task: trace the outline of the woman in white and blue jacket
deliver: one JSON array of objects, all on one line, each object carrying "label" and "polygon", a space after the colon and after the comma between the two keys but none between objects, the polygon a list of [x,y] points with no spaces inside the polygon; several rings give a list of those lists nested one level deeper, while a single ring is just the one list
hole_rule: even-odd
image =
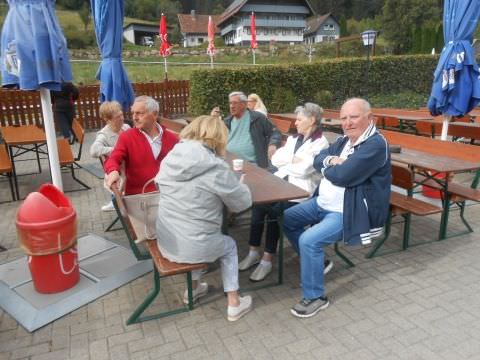
[{"label": "woman in white and blue jacket", "polygon": [[[380,235],[388,216],[391,180],[390,156],[386,140],[375,128],[369,105],[364,99],[349,99],[342,107],[340,115],[345,136],[341,137],[327,149],[321,151],[314,159],[314,168],[323,174],[324,178],[320,184],[318,195],[300,204],[290,208],[284,213],[284,231],[295,250],[300,254],[301,276],[303,299],[291,309],[292,314],[298,317],[310,317],[328,306],[328,300],[325,295],[323,270],[324,264],[324,247],[342,239],[349,245],[370,244],[372,237]],[[307,225],[311,226],[305,231]]]}]

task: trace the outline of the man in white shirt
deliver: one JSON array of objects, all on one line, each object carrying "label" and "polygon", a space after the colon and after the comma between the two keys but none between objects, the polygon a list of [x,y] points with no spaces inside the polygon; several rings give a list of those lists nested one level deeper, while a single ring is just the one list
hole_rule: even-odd
[{"label": "man in white shirt", "polygon": [[293,247],[300,256],[303,299],[290,310],[293,315],[302,318],[310,317],[329,306],[328,299],[325,295],[324,282],[324,247],[343,239],[347,245],[369,244],[372,238],[381,234],[388,215],[391,179],[390,156],[387,143],[383,136],[376,130],[368,101],[355,98],[346,101],[341,109],[340,115],[344,135],[326,149],[321,151],[314,159],[314,168],[325,176],[319,187],[318,196],[312,198],[287,210],[284,215],[284,231]]}]

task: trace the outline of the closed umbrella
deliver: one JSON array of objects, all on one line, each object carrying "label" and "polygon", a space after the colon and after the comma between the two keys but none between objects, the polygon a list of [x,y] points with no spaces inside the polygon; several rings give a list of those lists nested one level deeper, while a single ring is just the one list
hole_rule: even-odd
[{"label": "closed umbrella", "polygon": [[50,167],[53,184],[61,190],[63,189],[58,154],[50,94],[50,90],[60,90],[62,81],[72,81],[72,75],[66,42],[60,27],[55,13],[54,0],[8,0],[9,8],[2,30],[1,41],[1,63],[2,85],[15,85],[24,90],[33,90],[40,89],[43,119],[47,142]]},{"label": "closed umbrella", "polygon": [[255,57],[255,50],[258,46],[258,44],[256,38],[256,19],[255,14],[253,11],[250,18],[251,19],[251,23],[250,27],[251,33],[251,45],[253,57],[253,64],[255,65],[256,62]]},{"label": "closed umbrella", "polygon": [[98,46],[102,57],[102,61],[95,77],[100,81],[100,94],[102,102],[115,100],[119,102],[125,110],[133,103],[134,95],[132,86],[129,80],[121,59],[122,53],[123,22],[124,12],[124,8],[123,1],[113,0],[91,0],[91,6]]},{"label": "closed umbrella", "polygon": [[168,37],[167,26],[166,18],[164,14],[161,14],[161,17],[159,29],[160,38],[161,42],[160,47],[160,54],[164,59],[165,74],[165,78],[168,78],[167,73],[168,73],[167,62],[166,58],[171,55],[171,46],[168,41]]},{"label": "closed umbrella", "polygon": [[215,38],[215,24],[214,24],[211,16],[209,16],[208,25],[208,30],[207,28],[208,34],[208,42],[207,53],[210,57],[211,64],[211,68],[213,68],[213,56],[215,55],[215,51],[216,51],[214,42]]},{"label": "closed umbrella", "polygon": [[428,102],[428,107],[433,116],[443,114],[444,118],[441,139],[446,141],[448,130],[448,123],[452,116],[459,116],[469,113],[480,101],[480,75],[474,52],[471,45],[473,36],[476,29],[480,14],[480,0],[445,0],[444,7],[444,37],[445,45],[442,51],[439,62],[435,71],[431,95]]}]

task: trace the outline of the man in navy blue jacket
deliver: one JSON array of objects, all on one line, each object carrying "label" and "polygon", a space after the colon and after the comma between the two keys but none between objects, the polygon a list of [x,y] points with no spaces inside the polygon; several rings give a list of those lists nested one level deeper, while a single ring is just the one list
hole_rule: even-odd
[{"label": "man in navy blue jacket", "polygon": [[293,247],[300,256],[303,299],[291,309],[292,315],[303,318],[310,317],[329,306],[328,299],[325,295],[324,282],[324,247],[343,239],[347,245],[369,244],[372,238],[381,235],[389,210],[391,174],[390,154],[386,140],[377,130],[374,124],[369,103],[362,99],[354,98],[346,101],[341,109],[340,115],[344,136],[340,138],[328,148],[320,152],[314,159],[314,167],[324,175],[318,190],[318,195],[287,210],[284,215],[284,231]]}]

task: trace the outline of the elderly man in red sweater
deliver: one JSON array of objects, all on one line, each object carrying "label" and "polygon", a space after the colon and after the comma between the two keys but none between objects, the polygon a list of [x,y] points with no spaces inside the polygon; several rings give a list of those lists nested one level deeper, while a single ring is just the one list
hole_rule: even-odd
[{"label": "elderly man in red sweater", "polygon": [[[159,111],[159,105],[157,101],[148,96],[139,96],[135,100],[131,108],[131,112],[135,127],[121,133],[113,151],[105,163],[106,180],[106,184],[109,188],[120,179],[119,173],[123,162],[124,163],[126,179],[125,190],[125,195],[137,194],[142,192],[143,187],[147,181],[155,177],[159,170],[161,162],[166,155],[174,146],[178,141],[177,136],[162,126],[157,123],[157,119]],[[152,182],[145,190],[145,192],[155,191],[155,186]]]}]

